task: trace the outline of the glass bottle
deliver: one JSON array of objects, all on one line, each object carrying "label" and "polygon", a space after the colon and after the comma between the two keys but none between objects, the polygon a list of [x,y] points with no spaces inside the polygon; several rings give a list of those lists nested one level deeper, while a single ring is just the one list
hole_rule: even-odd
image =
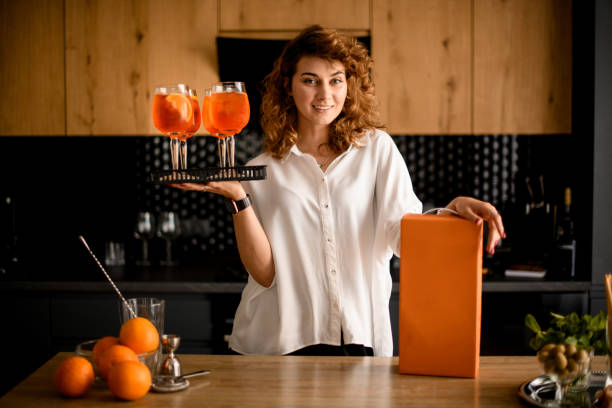
[{"label": "glass bottle", "polygon": [[574,222],[571,211],[572,199],[571,189],[567,186],[564,193],[564,208],[562,213],[558,220],[555,233],[555,242],[554,261],[557,277],[564,279],[575,279],[576,242],[574,228]]}]

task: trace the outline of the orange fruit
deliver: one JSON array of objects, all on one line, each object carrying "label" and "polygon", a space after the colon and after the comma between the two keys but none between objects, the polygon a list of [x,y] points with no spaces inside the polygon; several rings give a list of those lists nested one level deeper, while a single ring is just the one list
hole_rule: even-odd
[{"label": "orange fruit", "polygon": [[117,397],[126,400],[135,400],[141,398],[149,391],[152,381],[150,370],[145,364],[137,361],[122,361],[112,366],[108,378],[108,384],[110,391]]},{"label": "orange fruit", "polygon": [[138,361],[138,358],[135,352],[130,348],[123,345],[118,344],[110,346],[100,357],[99,360],[98,369],[100,374],[103,378],[107,378],[111,368],[114,364],[125,361]]},{"label": "orange fruit", "polygon": [[99,366],[99,359],[102,354],[110,347],[115,344],[119,344],[119,338],[112,336],[106,336],[99,339],[96,343],[93,349],[93,360],[96,366]]},{"label": "orange fruit", "polygon": [[69,397],[78,397],[84,395],[90,388],[94,381],[94,372],[92,364],[86,358],[79,356],[72,356],[62,361],[55,371],[54,376],[54,383],[55,387],[60,394]]},{"label": "orange fruit", "polygon": [[180,116],[183,120],[188,122],[192,120],[193,114],[193,107],[191,102],[188,96],[184,94],[177,93],[173,93],[166,96],[166,102],[170,105],[172,109],[178,112]]},{"label": "orange fruit", "polygon": [[120,343],[130,348],[137,353],[142,353],[151,351],[157,349],[159,345],[159,334],[155,326],[148,319],[141,317],[135,317],[125,322],[121,327],[119,337]]}]

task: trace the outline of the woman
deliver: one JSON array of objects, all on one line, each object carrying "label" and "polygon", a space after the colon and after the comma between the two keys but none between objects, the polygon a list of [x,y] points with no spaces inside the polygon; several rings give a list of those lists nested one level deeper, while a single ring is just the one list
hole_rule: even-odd
[{"label": "woman", "polygon": [[[392,338],[388,306],[392,286],[388,263],[393,253],[399,254],[401,216],[407,213],[421,213],[422,207],[414,193],[406,165],[390,136],[380,129],[370,74],[372,62],[366,49],[356,41],[332,30],[312,25],[288,44],[264,82],[265,88],[262,104],[262,125],[265,134],[264,153],[250,161],[248,165],[267,165],[267,180],[248,182],[210,182],[205,185],[183,184],[182,188],[217,193],[231,200],[236,239],[241,259],[250,275],[235,317],[230,349],[242,354],[327,354],[392,355]],[[458,197],[446,207],[476,223],[489,222],[488,251],[492,253],[504,231],[501,218],[492,205],[472,198]]]}]

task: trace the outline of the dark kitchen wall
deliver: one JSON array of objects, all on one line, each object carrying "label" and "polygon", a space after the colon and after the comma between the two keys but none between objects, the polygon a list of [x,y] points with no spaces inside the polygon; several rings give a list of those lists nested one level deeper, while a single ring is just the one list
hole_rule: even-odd
[{"label": "dark kitchen wall", "polygon": [[594,131],[593,216],[593,285],[591,311],[606,310],[606,296],[603,285],[604,281],[604,275],[612,273],[612,251],[609,250],[612,240],[612,114],[612,2],[605,0],[597,0],[595,4],[594,45],[595,50],[594,67],[594,80],[591,85],[594,90]]},{"label": "dark kitchen wall", "polygon": [[[147,177],[153,169],[169,168],[167,139],[163,137],[0,137],[0,196],[4,204],[9,196],[15,208],[14,222],[17,238],[16,251],[21,266],[38,266],[51,262],[73,269],[90,262],[77,239],[78,234],[84,234],[97,254],[103,254],[105,240],[126,242],[128,262],[135,258],[136,243],[133,236],[137,211],[150,211],[154,216],[163,211],[175,211],[182,222],[183,235],[175,243],[176,256],[185,264],[200,264],[208,256],[225,257],[239,263],[235,245],[231,218],[226,212],[220,197],[208,194],[181,191],[167,187],[148,184]],[[544,200],[552,208],[562,202],[562,191],[567,185],[573,189],[578,239],[578,278],[590,279],[589,267],[590,249],[585,243],[590,233],[590,219],[579,216],[591,205],[589,187],[582,181],[591,178],[592,164],[583,162],[589,156],[578,138],[567,135],[533,136],[500,135],[478,136],[392,136],[409,167],[415,191],[426,207],[444,206],[456,195],[469,195],[493,202],[503,214],[509,237],[506,244],[520,260],[538,261],[552,237],[551,217],[538,222],[524,213],[527,202]],[[191,168],[216,165],[216,143],[214,138],[196,136],[189,141]],[[258,132],[246,130],[237,137],[237,164],[243,164],[260,152],[261,138]],[[3,220],[3,246],[7,240],[9,225]],[[528,195],[527,179],[535,197]],[[540,176],[544,183],[544,196],[541,189]]]}]

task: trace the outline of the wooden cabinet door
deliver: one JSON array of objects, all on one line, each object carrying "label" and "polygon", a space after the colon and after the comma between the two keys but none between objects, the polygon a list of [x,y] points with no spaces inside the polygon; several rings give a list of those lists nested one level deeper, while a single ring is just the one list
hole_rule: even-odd
[{"label": "wooden cabinet door", "polygon": [[307,0],[224,0],[220,2],[219,19],[221,32],[276,31],[298,31],[312,24],[319,24],[323,26],[347,30],[370,30],[370,0]]},{"label": "wooden cabinet door", "polygon": [[67,134],[72,135],[116,135],[161,134],[153,126],[151,115],[152,94],[154,86],[159,84],[186,83],[201,93],[214,81],[218,81],[215,39],[217,32],[217,0],[211,0],[92,0],[87,2],[80,0],[66,0],[66,44]]},{"label": "wooden cabinet door", "polygon": [[474,133],[508,133],[512,134],[571,133],[572,43],[572,0],[474,0]]},{"label": "wooden cabinet door", "polygon": [[24,1],[0,0],[0,78],[0,87],[2,94],[0,101],[0,135],[65,135],[64,49],[63,0],[30,0]]},{"label": "wooden cabinet door", "polygon": [[471,92],[472,88],[471,69],[471,2],[463,0],[373,0],[372,49],[377,97],[381,106],[382,117],[391,134],[454,134],[471,132]]}]

